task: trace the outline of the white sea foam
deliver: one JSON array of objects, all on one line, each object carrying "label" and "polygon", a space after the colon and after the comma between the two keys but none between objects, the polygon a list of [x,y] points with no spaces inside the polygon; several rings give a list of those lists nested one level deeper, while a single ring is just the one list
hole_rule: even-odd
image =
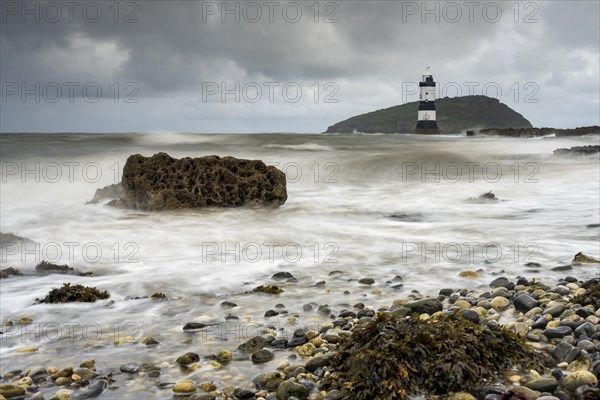
[{"label": "white sea foam", "polygon": [[[303,135],[191,135],[171,134],[159,137],[135,134],[135,138],[77,135],[78,140],[62,140],[48,155],[43,150],[53,140],[44,135],[32,139],[23,147],[18,137],[2,135],[2,163],[64,162],[97,163],[104,173],[97,183],[77,174],[72,182],[64,178],[55,183],[16,174],[2,177],[0,230],[23,236],[44,245],[57,244],[65,254],[56,262],[96,273],[96,277],[54,275],[13,278],[2,280],[0,313],[3,320],[29,315],[39,322],[95,322],[107,330],[116,323],[132,322],[141,329],[136,335],[164,334],[163,355],[181,351],[168,346],[180,339],[182,325],[189,321],[225,317],[218,304],[227,297],[240,305],[233,314],[259,316],[278,302],[285,303],[291,314],[301,313],[303,303],[335,304],[363,302],[384,305],[414,289],[433,295],[442,287],[484,288],[500,272],[512,279],[521,274],[551,282],[566,274],[550,268],[567,264],[579,250],[598,258],[598,229],[586,226],[599,223],[600,185],[598,157],[553,158],[552,149],[598,143],[595,137],[538,140],[458,137]],[[196,210],[162,213],[144,213],[86,204],[97,188],[119,180],[111,168],[116,161],[121,169],[129,153],[153,154],[163,150],[176,157],[215,154],[262,159],[288,173],[288,202],[277,210]],[[112,299],[91,304],[37,305],[33,302],[64,282],[81,283],[109,290]],[[286,293],[282,300],[243,294],[257,285],[271,283],[269,276],[283,270],[291,272],[300,283],[283,285]],[[32,275],[43,254],[15,253],[0,262],[2,269],[13,265]],[[373,276],[385,296],[377,296],[347,280]],[[503,201],[489,204],[471,204],[463,201],[491,190]],[[582,279],[598,275],[598,266],[578,266],[567,273]],[[0,354],[10,362],[13,350],[24,343],[7,340]],[[92,253],[84,255],[81,248],[91,243],[102,251],[102,258],[91,263]],[[457,276],[461,270],[480,270],[480,278],[466,282]],[[168,295],[170,301],[133,300],[159,291]],[[404,288],[394,292],[386,283],[397,275],[404,277]],[[117,350],[98,353],[96,360],[119,358]],[[529,260],[543,264],[537,272],[529,271],[522,265]],[[79,243],[71,261],[66,253],[71,242]],[[331,270],[344,270],[342,279],[328,276]],[[414,219],[392,218],[392,214],[420,215]],[[312,285],[321,279],[327,281],[327,291]],[[463,168],[458,181],[451,166]],[[498,260],[490,262],[498,248],[503,252]],[[455,244],[461,246],[462,256],[457,258]],[[65,347],[61,357],[71,357]],[[503,175],[496,181],[496,170]]]}]

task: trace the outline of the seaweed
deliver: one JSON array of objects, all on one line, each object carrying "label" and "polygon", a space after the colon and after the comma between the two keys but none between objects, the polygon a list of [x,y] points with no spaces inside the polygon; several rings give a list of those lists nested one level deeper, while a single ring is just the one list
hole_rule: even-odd
[{"label": "seaweed", "polygon": [[443,314],[427,320],[422,320],[417,317],[403,318],[387,313],[378,313],[376,320],[358,325],[350,336],[342,342],[332,364],[331,373],[322,385],[322,389],[337,389],[342,391],[346,397],[358,400],[403,399],[416,390],[424,391],[431,394],[444,394],[471,389],[485,379],[495,379],[503,372],[516,365],[528,368],[542,368],[542,358],[530,348],[524,339],[502,328],[477,324],[464,319],[458,314]]},{"label": "seaweed", "polygon": [[282,293],[284,291],[279,286],[273,285],[268,285],[266,286],[262,285],[253,289],[252,292],[257,293],[278,294]]},{"label": "seaweed", "polygon": [[585,293],[579,295],[574,297],[572,301],[583,306],[590,305],[597,307],[599,303],[600,297],[600,283],[596,283],[598,284],[593,284],[587,289]]},{"label": "seaweed", "polygon": [[23,275],[19,268],[9,267],[0,271],[0,279],[9,278],[7,277],[14,276],[21,276]]},{"label": "seaweed", "polygon": [[37,273],[46,274],[56,273],[71,274],[81,276],[93,276],[92,272],[81,272],[67,265],[61,265],[55,264],[42,260],[35,268]]},{"label": "seaweed", "polygon": [[66,265],[59,265],[48,262],[44,260],[42,260],[35,268],[37,272],[56,272],[69,273],[73,273],[75,272],[74,268],[70,267],[65,264]]},{"label": "seaweed", "polygon": [[87,287],[79,284],[73,285],[70,283],[64,283],[61,288],[52,289],[44,299],[35,298],[37,303],[55,303],[78,302],[94,302],[98,299],[106,299],[110,297],[109,293],[106,291],[100,291],[94,287]]}]

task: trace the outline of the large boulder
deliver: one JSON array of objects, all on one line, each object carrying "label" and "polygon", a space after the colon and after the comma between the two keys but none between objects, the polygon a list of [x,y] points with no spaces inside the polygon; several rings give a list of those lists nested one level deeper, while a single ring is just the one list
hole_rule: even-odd
[{"label": "large boulder", "polygon": [[109,203],[111,205],[149,211],[156,211],[189,208],[254,206],[280,206],[287,200],[286,177],[284,173],[272,166],[266,166],[262,161],[238,159],[233,157],[208,156],[199,158],[189,158],[175,159],[164,153],[160,153],[148,158],[138,154],[128,158],[124,167],[121,185],[123,190],[123,195]]}]

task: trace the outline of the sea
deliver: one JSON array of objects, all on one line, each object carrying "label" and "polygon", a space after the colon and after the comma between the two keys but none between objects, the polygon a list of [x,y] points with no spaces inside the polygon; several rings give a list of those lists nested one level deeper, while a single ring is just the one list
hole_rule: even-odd
[{"label": "sea", "polygon": [[[40,366],[76,366],[84,360],[94,359],[99,373],[117,375],[114,387],[101,398],[124,399],[171,398],[168,384],[162,390],[155,382],[174,382],[188,377],[223,384],[252,386],[252,376],[273,369],[273,363],[258,366],[243,360],[221,368],[207,357],[222,350],[234,351],[241,342],[267,331],[278,337],[325,323],[330,319],[313,310],[325,304],[336,314],[359,303],[388,308],[394,300],[411,296],[435,296],[444,288],[484,291],[500,275],[515,281],[520,277],[549,284],[570,275],[582,280],[600,276],[599,264],[570,265],[577,252],[600,258],[600,156],[554,156],[554,149],[600,144],[599,136],[563,138],[550,137],[532,138],[395,135],[257,134],[91,133],[0,134],[2,177],[0,196],[1,268],[16,267],[24,274],[0,280],[1,354],[0,374]],[[176,158],[215,155],[261,160],[286,172],[288,201],[278,208],[236,208],[147,212],[115,208],[102,203],[88,204],[97,189],[120,181],[124,164],[131,154],[149,156],[163,151]],[[65,283],[80,284],[108,291],[111,298],[90,303],[45,304],[37,301]],[[127,379],[118,373],[125,363],[160,365],[161,378]],[[43,260],[93,275],[39,274],[34,268]],[[200,369],[183,371],[173,361],[188,350],[201,354]],[[278,285],[284,292],[278,295],[251,293],[259,285]],[[204,322],[210,327],[200,331],[183,331],[188,322]],[[277,272],[289,272],[294,278],[278,281],[271,279]],[[152,336],[159,344],[146,347],[139,340]],[[275,364],[290,354],[276,352]],[[167,299],[151,299],[153,293],[163,293]],[[266,310],[277,310],[277,316],[265,317]],[[30,317],[31,323],[17,324],[22,317]],[[492,191],[493,199],[479,198]]]}]

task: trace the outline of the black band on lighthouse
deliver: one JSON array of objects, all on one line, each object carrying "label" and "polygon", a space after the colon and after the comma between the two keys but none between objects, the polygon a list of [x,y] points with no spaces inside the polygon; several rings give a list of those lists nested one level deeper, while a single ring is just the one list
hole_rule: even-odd
[{"label": "black band on lighthouse", "polygon": [[431,110],[435,111],[436,110],[435,103],[436,102],[430,101],[421,101],[419,105],[419,110]]}]

